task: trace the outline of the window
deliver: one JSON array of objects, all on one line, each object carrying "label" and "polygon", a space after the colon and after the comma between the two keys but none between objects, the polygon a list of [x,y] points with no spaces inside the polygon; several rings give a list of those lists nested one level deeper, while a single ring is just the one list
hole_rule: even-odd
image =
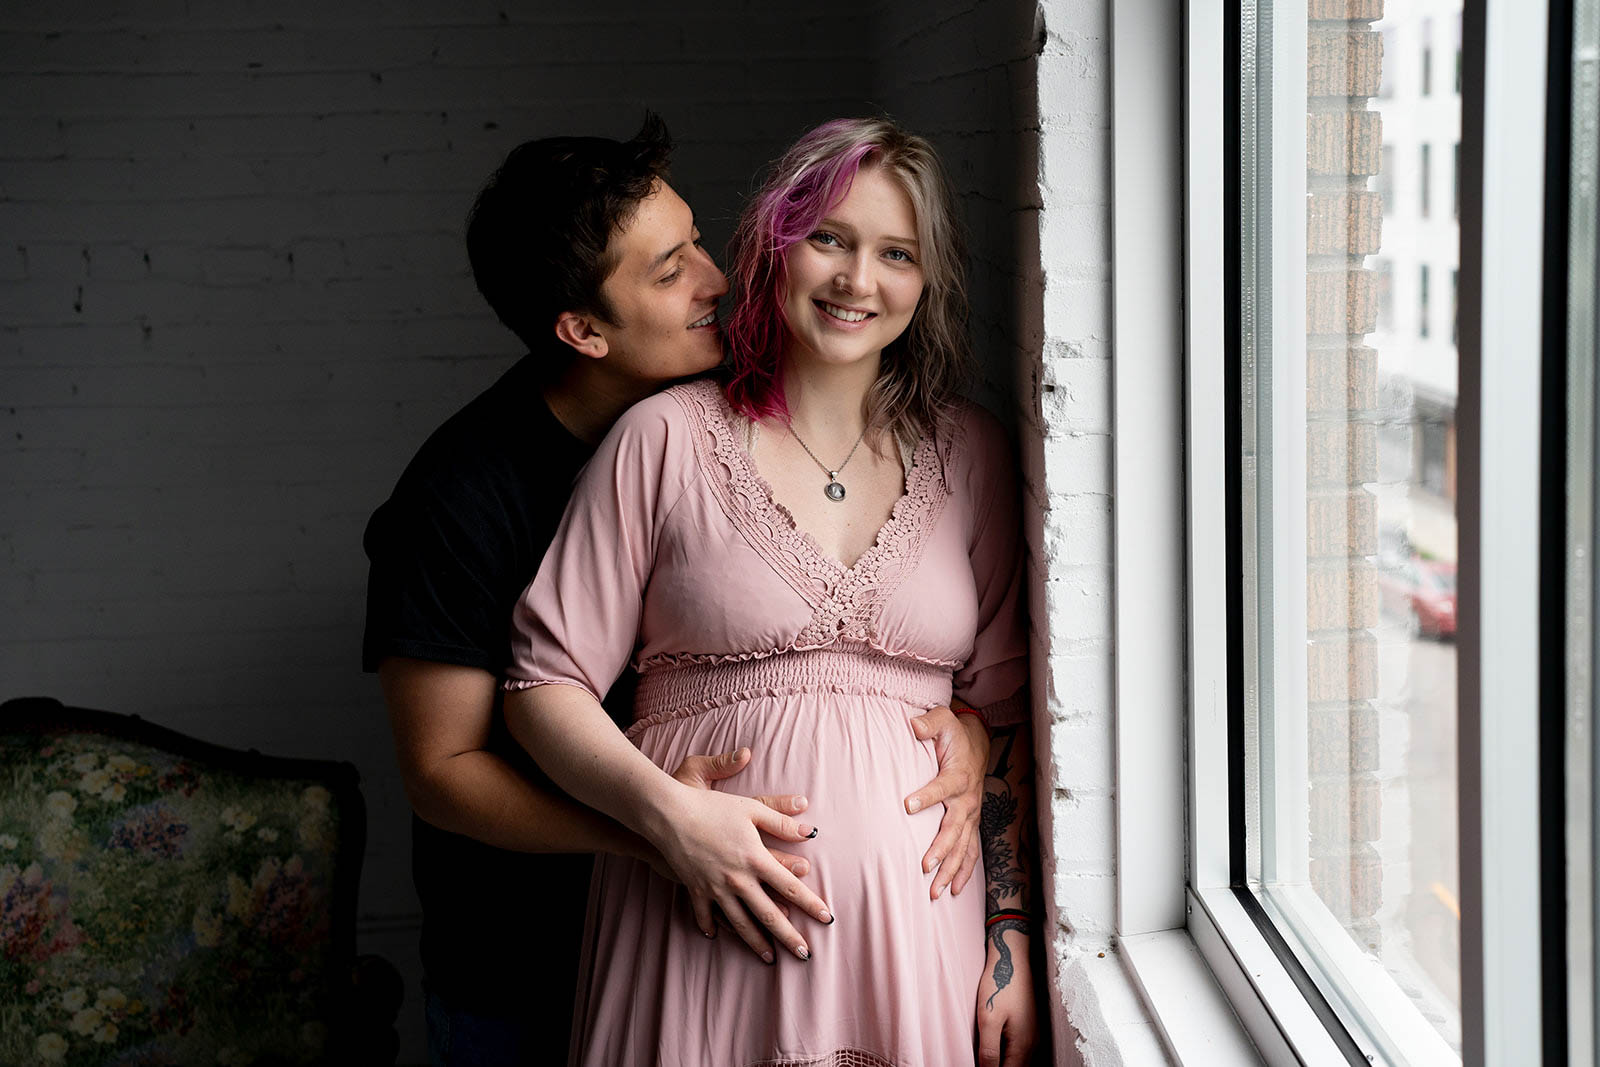
[{"label": "window", "polygon": [[1430,269],[1427,263],[1420,265],[1419,271],[1418,324],[1418,337],[1424,339],[1429,338],[1429,310]]},{"label": "window", "polygon": [[1430,216],[1431,160],[1431,146],[1427,143],[1423,143],[1420,147],[1419,180],[1419,216],[1425,219]]},{"label": "window", "polygon": [[1424,18],[1421,22],[1421,95],[1426,96],[1431,95],[1432,89],[1433,20]]},{"label": "window", "polygon": [[1376,277],[1377,323],[1378,330],[1384,332],[1393,331],[1394,324],[1393,262],[1386,258],[1374,259],[1373,269]]},{"label": "window", "polygon": [[1451,309],[1450,313],[1451,331],[1451,342],[1453,346],[1459,344],[1459,272],[1456,268],[1450,271],[1451,283]]},{"label": "window", "polygon": [[1384,145],[1381,150],[1379,171],[1376,177],[1376,190],[1381,200],[1383,216],[1387,217],[1393,214],[1395,209],[1394,200],[1396,155],[1394,145]]},{"label": "window", "polygon": [[1380,75],[1379,98],[1388,99],[1393,97],[1395,88],[1394,67],[1394,58],[1397,54],[1396,47],[1396,33],[1394,27],[1386,26],[1381,29],[1381,45],[1383,60]]},{"label": "window", "polygon": [[[1217,31],[1229,50],[1216,76],[1227,92],[1220,165],[1227,246],[1218,287],[1191,257],[1188,306],[1220,301],[1230,316],[1213,339],[1189,333],[1190,479],[1192,918],[1195,941],[1269,1063],[1543,1063],[1545,946],[1566,944],[1545,925],[1541,887],[1570,868],[1541,862],[1538,769],[1540,621],[1538,551],[1541,330],[1545,57],[1550,36],[1541,11],[1493,0],[1467,18],[1462,78],[1480,85],[1485,68],[1528,73],[1490,87],[1478,114],[1462,117],[1464,161],[1452,145],[1452,203],[1462,227],[1430,225],[1431,137],[1448,136],[1460,98],[1384,98],[1380,123],[1373,100],[1326,92],[1347,84],[1316,65],[1346,52],[1327,36],[1387,30],[1386,39],[1421,40],[1422,91],[1432,96],[1432,19],[1457,17],[1448,5],[1386,5],[1377,23],[1308,18],[1305,4],[1249,0]],[[1379,141],[1419,167],[1416,202],[1386,204],[1382,229],[1335,217],[1327,198],[1386,168]],[[1452,344],[1430,321],[1438,272],[1448,272]],[[1202,202],[1190,195],[1188,256],[1201,255]],[[1416,331],[1385,329],[1393,308],[1416,309]],[[1228,437],[1217,445],[1207,415],[1216,395]],[[1527,191],[1485,203],[1484,187]],[[1190,144],[1204,130],[1190,96]],[[1474,655],[1457,655],[1457,636],[1469,638]],[[1225,649],[1207,636],[1221,621]]]},{"label": "window", "polygon": [[1460,142],[1453,144],[1451,166],[1452,210],[1452,217],[1458,219],[1460,214]]},{"label": "window", "polygon": [[[1414,224],[1430,216],[1433,152],[1425,135],[1439,102],[1386,103],[1383,134],[1419,145],[1416,214],[1395,210],[1379,235],[1345,224],[1296,243],[1297,209],[1327,211],[1328,189],[1365,171],[1360,155],[1317,157],[1291,178],[1286,162],[1305,158],[1295,139],[1307,116],[1342,107],[1353,124],[1370,121],[1368,100],[1306,95],[1323,81],[1314,74],[1291,96],[1310,44],[1360,28],[1306,23],[1303,8],[1275,2],[1257,6],[1272,30],[1254,58],[1258,116],[1245,120],[1240,180],[1244,187],[1238,428],[1239,644],[1244,878],[1266,921],[1310,975],[1352,1040],[1398,1063],[1397,1042],[1430,1050],[1426,1063],[1450,1062],[1461,1052],[1459,885],[1456,869],[1456,522],[1447,494],[1448,420],[1456,398],[1441,387],[1455,369],[1430,346],[1436,266],[1458,255],[1449,232]],[[1383,326],[1385,261],[1415,264],[1417,333],[1368,337]],[[1376,441],[1380,423],[1397,423],[1414,456],[1388,481],[1366,439]],[[1356,283],[1370,255],[1377,255],[1374,314],[1315,295]],[[1423,95],[1431,94],[1432,22],[1390,4],[1388,18],[1421,42]],[[1371,364],[1353,364],[1345,355],[1352,336],[1376,350]],[[1302,311],[1290,295],[1302,284],[1311,295]]]},{"label": "window", "polygon": [[[1539,6],[1494,0],[1466,11],[1462,74],[1474,112],[1461,117],[1460,227],[1419,224],[1418,204],[1389,204],[1381,228],[1329,208],[1378,169],[1379,137],[1409,166],[1426,133],[1453,138],[1452,100],[1408,98],[1409,64],[1378,122],[1372,100],[1340,97],[1341,79],[1316,64],[1349,53],[1326,35],[1417,24],[1416,7],[1450,18],[1449,4],[1385,5],[1387,20],[1308,18],[1377,8],[1248,0],[1238,8],[1190,4],[1181,27],[1183,123],[1183,442],[1186,622],[1186,931],[1265,1064],[1593,1064],[1600,970],[1593,923],[1597,833],[1595,656],[1597,447],[1600,99],[1587,90],[1600,73],[1600,0],[1575,0],[1582,40],[1567,43]],[[1183,1061],[1248,1062],[1184,1035],[1196,1001],[1160,992],[1181,954],[1124,936],[1120,948]],[[1457,346],[1410,333],[1408,308],[1419,306],[1423,269],[1450,272]],[[1124,854],[1150,865],[1139,844],[1157,822],[1140,821],[1146,776],[1120,774],[1119,839]],[[1572,172],[1545,171],[1545,131],[1571,119]],[[1546,249],[1546,206],[1570,204],[1570,248]],[[1570,424],[1553,417],[1550,371],[1565,354]],[[1428,657],[1454,657],[1459,689],[1429,689]],[[1148,293],[1117,301],[1118,331],[1138,326]],[[1434,605],[1459,597],[1458,657]],[[1121,721],[1118,728],[1144,747],[1159,717]],[[1134,40],[1143,27],[1126,4],[1129,11],[1112,40]],[[1566,289],[1568,332],[1540,315],[1562,313],[1553,286]],[[1580,57],[1569,100],[1558,73],[1572,54]],[[1552,621],[1548,592],[1566,589],[1567,617]],[[1125,280],[1152,276],[1117,249]],[[1116,433],[1151,421],[1131,407]],[[1439,552],[1460,514],[1453,561]],[[1566,492],[1548,464],[1565,454]],[[1380,327],[1391,300],[1403,328]],[[1485,86],[1485,69],[1520,73]],[[1565,788],[1565,819],[1549,796]]]}]

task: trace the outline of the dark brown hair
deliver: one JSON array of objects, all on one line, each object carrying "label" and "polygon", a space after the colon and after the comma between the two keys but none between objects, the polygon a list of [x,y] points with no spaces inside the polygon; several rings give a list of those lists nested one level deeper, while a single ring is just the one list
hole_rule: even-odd
[{"label": "dark brown hair", "polygon": [[527,142],[513,149],[476,198],[467,226],[467,249],[477,287],[501,321],[532,350],[549,349],[554,321],[565,311],[589,313],[614,324],[616,314],[601,294],[601,286],[617,265],[610,238],[632,220],[640,204],[666,176],[672,143],[664,122],[649,111],[639,132],[626,143],[599,137],[552,137]]}]

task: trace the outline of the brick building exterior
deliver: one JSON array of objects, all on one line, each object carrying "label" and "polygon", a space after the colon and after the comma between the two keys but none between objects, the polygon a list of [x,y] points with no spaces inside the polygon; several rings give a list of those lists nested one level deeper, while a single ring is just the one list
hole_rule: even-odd
[{"label": "brick building exterior", "polygon": [[1378,253],[1383,212],[1379,194],[1368,187],[1381,162],[1381,117],[1368,106],[1380,91],[1383,41],[1371,24],[1383,17],[1383,0],[1310,0],[1308,9],[1307,236],[1307,492],[1310,871],[1313,888],[1360,944],[1377,948],[1380,936],[1375,918],[1382,896],[1382,867],[1374,845],[1380,834],[1377,640],[1379,602],[1375,556],[1378,550],[1376,500],[1366,485],[1377,479],[1378,363],[1376,350],[1362,342],[1377,327],[1376,279],[1363,258]]}]

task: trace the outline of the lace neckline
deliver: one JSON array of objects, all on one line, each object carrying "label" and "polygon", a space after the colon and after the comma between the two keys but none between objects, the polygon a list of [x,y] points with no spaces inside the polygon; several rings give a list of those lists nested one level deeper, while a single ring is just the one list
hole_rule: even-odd
[{"label": "lace neckline", "polygon": [[700,381],[672,390],[696,427],[696,454],[707,480],[727,516],[751,546],[813,607],[813,619],[796,639],[796,648],[841,639],[872,640],[876,608],[911,570],[948,497],[933,439],[926,435],[916,444],[905,480],[905,490],[878,531],[873,543],[849,566],[824,552],[814,538],[797,524],[789,510],[775,499],[770,484],[761,476],[733,424],[736,417],[716,382]]}]

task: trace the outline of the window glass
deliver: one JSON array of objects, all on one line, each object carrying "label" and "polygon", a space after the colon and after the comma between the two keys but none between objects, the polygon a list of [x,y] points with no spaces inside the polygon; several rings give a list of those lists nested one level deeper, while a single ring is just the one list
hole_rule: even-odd
[{"label": "window glass", "polygon": [[[1242,167],[1243,284],[1239,525],[1244,546],[1245,880],[1346,1026],[1393,1063],[1458,1063],[1461,1049],[1459,841],[1456,786],[1457,394],[1456,313],[1459,79],[1434,72],[1435,26],[1459,26],[1461,0],[1424,0],[1383,6],[1383,19],[1345,21],[1263,1],[1247,5]],[[1452,211],[1431,211],[1435,145],[1452,146],[1437,161],[1451,170]],[[1415,175],[1396,174],[1396,160],[1418,167]],[[1305,159],[1303,176],[1285,164]]]},{"label": "window glass", "polygon": [[1423,96],[1431,95],[1432,89],[1433,21],[1424,17],[1421,21],[1421,32],[1422,50],[1421,59],[1422,79],[1421,92]]},{"label": "window glass", "polygon": [[1380,198],[1382,213],[1386,216],[1392,212],[1395,198],[1395,180],[1396,157],[1394,147],[1386,144],[1381,151],[1379,172],[1376,178],[1376,190]]},{"label": "window glass", "polygon": [[1418,338],[1423,339],[1428,338],[1430,330],[1430,266],[1425,263],[1420,265],[1419,280],[1419,315]]},{"label": "window glass", "polygon": [[1431,159],[1431,146],[1427,143],[1423,143],[1420,147],[1419,198],[1419,213],[1422,218],[1426,218],[1430,216],[1431,201],[1430,190],[1432,174]]}]

